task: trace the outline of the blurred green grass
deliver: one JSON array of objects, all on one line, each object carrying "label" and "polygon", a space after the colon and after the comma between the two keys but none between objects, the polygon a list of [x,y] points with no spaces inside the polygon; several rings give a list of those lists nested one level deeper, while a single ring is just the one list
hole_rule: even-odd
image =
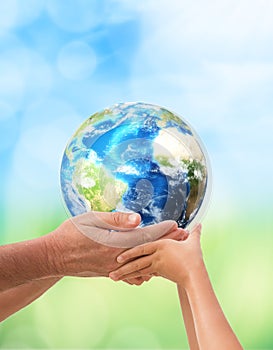
[{"label": "blurred green grass", "polygon": [[[65,278],[34,303],[3,322],[0,327],[0,348],[19,348],[26,349],[46,348],[51,349],[60,348],[83,349],[87,348],[102,349],[182,349],[188,347],[184,329],[175,284],[160,278],[154,278],[140,287],[126,285],[124,282],[115,283],[104,278],[85,279]],[[271,217],[263,212],[264,218],[263,222],[258,222],[257,217],[248,213],[239,213],[235,216],[228,215],[216,217],[213,211],[204,219],[202,242],[204,256],[214,288],[225,313],[236,333],[246,349],[273,349],[273,337],[272,333],[273,309],[272,297],[273,283],[271,278],[273,262],[272,251],[273,242]],[[66,218],[62,211],[57,209],[46,214],[39,213],[20,223],[6,224],[7,231],[5,242],[30,238],[50,231]]]}]

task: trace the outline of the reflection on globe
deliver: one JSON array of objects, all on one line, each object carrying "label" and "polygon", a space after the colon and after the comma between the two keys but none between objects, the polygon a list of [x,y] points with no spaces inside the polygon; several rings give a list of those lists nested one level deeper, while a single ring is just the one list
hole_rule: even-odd
[{"label": "reflection on globe", "polygon": [[61,167],[61,187],[64,201],[69,212],[73,216],[89,211],[133,211],[141,214],[143,226],[160,222],[169,219],[177,221],[178,225],[183,228],[189,225],[204,209],[208,201],[210,173],[206,153],[197,135],[187,123],[175,114],[161,107],[144,103],[121,103],[93,115],[82,124],[68,143],[63,156]]}]

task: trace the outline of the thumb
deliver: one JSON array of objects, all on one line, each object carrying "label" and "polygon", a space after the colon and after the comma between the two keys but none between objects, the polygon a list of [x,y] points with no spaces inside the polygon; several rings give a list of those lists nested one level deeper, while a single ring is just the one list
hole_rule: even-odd
[{"label": "thumb", "polygon": [[123,231],[127,231],[135,228],[140,224],[141,218],[139,214],[135,213],[111,212],[100,212],[92,211],[81,215],[77,217],[72,218],[72,220],[77,221],[78,225],[80,223],[83,225],[88,226],[93,225],[100,228],[114,230]]},{"label": "thumb", "polygon": [[[90,211],[90,212],[76,216],[70,219],[75,225],[80,232],[95,241],[101,244],[121,248],[129,248],[158,239],[158,238],[167,234],[177,229],[177,222],[169,220],[152,225],[140,228],[141,227],[135,228],[140,221],[140,215],[138,214],[114,212],[109,213],[105,212],[94,212]],[[132,217],[129,215],[135,215]]]},{"label": "thumb", "polygon": [[[135,213],[113,212],[98,212],[94,213],[99,216],[97,217],[105,223],[108,226],[104,228],[117,229],[121,232],[123,228],[127,230],[131,228],[135,228],[139,225],[141,221],[141,217],[139,214]],[[103,227],[102,225],[99,227]],[[109,227],[109,225],[111,226],[113,227]]]}]

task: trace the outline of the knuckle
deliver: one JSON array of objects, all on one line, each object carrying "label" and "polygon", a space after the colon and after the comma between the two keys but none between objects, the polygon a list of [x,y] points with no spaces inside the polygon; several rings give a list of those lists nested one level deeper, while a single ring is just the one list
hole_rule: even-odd
[{"label": "knuckle", "polygon": [[114,225],[119,226],[121,220],[120,219],[120,213],[114,212],[111,213],[111,214]]},{"label": "knuckle", "polygon": [[139,270],[140,266],[139,267],[139,263],[135,262],[137,263],[134,263],[134,268],[135,270]]},{"label": "knuckle", "polygon": [[143,255],[147,254],[146,253],[146,251],[145,246],[142,246],[140,250],[140,254]]}]

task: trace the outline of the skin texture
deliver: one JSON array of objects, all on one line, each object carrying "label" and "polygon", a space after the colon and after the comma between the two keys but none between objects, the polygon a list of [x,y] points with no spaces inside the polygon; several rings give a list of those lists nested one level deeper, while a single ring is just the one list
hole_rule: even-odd
[{"label": "skin texture", "polygon": [[131,249],[120,255],[117,260],[122,266],[118,269],[110,273],[109,277],[116,281],[126,278],[135,278],[147,275],[152,275],[161,276],[175,282],[177,285],[180,301],[189,343],[190,349],[231,350],[241,350],[242,347],[230,326],[220,306],[212,287],[203,259],[200,243],[201,225],[197,225],[188,237],[182,241],[178,242],[170,240],[165,240],[144,244]]},{"label": "skin texture", "polygon": [[[54,231],[44,236],[32,240],[5,245],[0,247],[0,321],[29,304],[40,296],[62,278],[65,276],[88,277],[108,276],[109,272],[119,266],[116,260],[117,256],[123,252],[125,248],[117,248],[103,245],[94,241],[81,232],[76,224],[75,219],[69,219],[63,223]],[[101,229],[111,226],[127,235],[140,224],[140,217],[137,213],[132,215],[123,213],[97,213]],[[173,221],[166,222],[155,225],[148,230],[155,230],[161,233],[162,238],[171,239],[182,239],[184,234],[183,230],[177,228],[177,224]],[[144,276],[125,279],[126,283],[139,285],[151,278],[151,276]],[[90,221],[87,220],[89,232],[93,227],[92,215],[90,215]]]}]

